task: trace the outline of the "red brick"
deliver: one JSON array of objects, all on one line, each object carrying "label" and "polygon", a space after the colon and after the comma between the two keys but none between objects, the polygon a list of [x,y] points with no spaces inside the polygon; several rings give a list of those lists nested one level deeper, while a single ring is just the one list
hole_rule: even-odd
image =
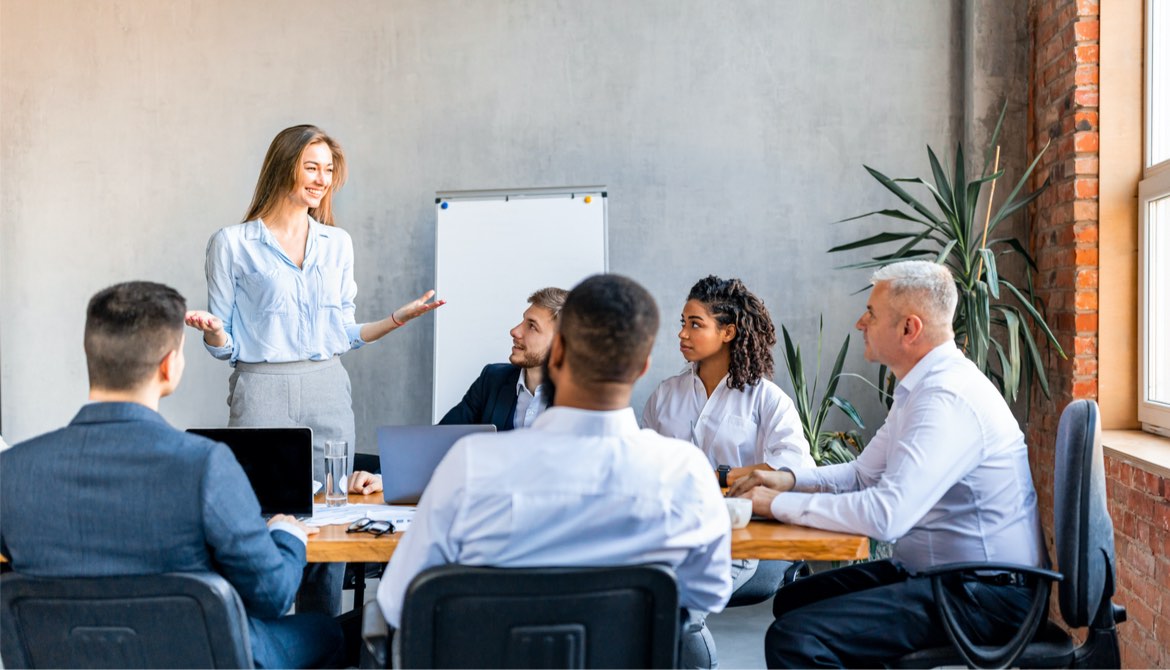
[{"label": "red brick", "polygon": [[1076,288],[1081,289],[1093,289],[1097,288],[1097,272],[1096,268],[1079,270],[1076,273]]},{"label": "red brick", "polygon": [[1154,526],[1166,531],[1170,531],[1170,505],[1159,505],[1155,507],[1153,517]]},{"label": "red brick", "polygon": [[1099,91],[1088,89],[1077,89],[1074,94],[1074,99],[1077,105],[1085,107],[1099,107]]},{"label": "red brick", "polygon": [[1078,42],[1095,41],[1099,39],[1099,31],[1100,25],[1098,20],[1081,20],[1076,23],[1074,28],[1075,34],[1075,38]]},{"label": "red brick", "polygon": [[1097,375],[1098,367],[1096,359],[1075,358],[1073,362],[1074,375],[1078,377],[1094,377]]},{"label": "red brick", "polygon": [[1099,63],[1099,46],[1095,44],[1079,45],[1075,48],[1075,56],[1078,63],[1083,63],[1094,64]]},{"label": "red brick", "polygon": [[1073,216],[1075,221],[1096,221],[1098,214],[1098,206],[1095,201],[1087,200],[1082,201],[1073,202]]},{"label": "red brick", "polygon": [[1074,134],[1074,149],[1078,152],[1085,152],[1094,153],[1099,150],[1099,134],[1095,131],[1079,131]]},{"label": "red brick", "polygon": [[1099,83],[1099,69],[1097,65],[1093,64],[1080,64],[1076,66],[1074,73],[1074,84],[1079,87],[1096,87]]},{"label": "red brick", "polygon": [[1080,313],[1075,316],[1076,330],[1080,333],[1090,332],[1095,333],[1098,329],[1098,315],[1095,313]]},{"label": "red brick", "polygon": [[1082,222],[1076,224],[1072,227],[1074,239],[1078,244],[1095,245],[1098,241],[1099,232],[1098,227],[1095,223],[1086,223]]},{"label": "red brick", "polygon": [[1079,178],[1074,181],[1075,187],[1075,197],[1079,199],[1089,199],[1098,197],[1098,181],[1094,178]]},{"label": "red brick", "polygon": [[1098,250],[1094,247],[1088,248],[1079,248],[1074,250],[1074,262],[1077,267],[1092,267],[1097,266],[1099,261]]},{"label": "red brick", "polygon": [[1097,338],[1092,334],[1087,336],[1076,336],[1074,340],[1073,354],[1077,356],[1088,356],[1095,357],[1097,354]]},{"label": "red brick", "polygon": [[1077,399],[1096,399],[1097,395],[1097,384],[1095,379],[1093,380],[1082,380],[1074,381],[1072,385],[1072,396]]},{"label": "red brick", "polygon": [[[1073,170],[1076,175],[1095,175],[1099,174],[1099,158],[1091,156],[1077,156],[1074,160],[1074,166]],[[1092,125],[1096,129],[1096,122]]]}]

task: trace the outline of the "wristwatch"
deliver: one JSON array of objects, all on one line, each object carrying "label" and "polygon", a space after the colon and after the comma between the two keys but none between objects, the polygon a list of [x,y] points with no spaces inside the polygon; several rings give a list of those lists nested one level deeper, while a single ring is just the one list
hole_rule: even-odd
[{"label": "wristwatch", "polygon": [[731,467],[727,465],[718,465],[717,470],[719,483],[720,487],[724,488],[728,487],[728,483],[727,478],[730,471]]}]

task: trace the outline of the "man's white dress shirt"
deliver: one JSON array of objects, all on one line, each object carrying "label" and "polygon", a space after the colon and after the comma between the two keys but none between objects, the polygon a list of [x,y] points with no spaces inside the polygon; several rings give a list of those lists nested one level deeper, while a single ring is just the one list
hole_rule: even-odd
[{"label": "man's white dress shirt", "polygon": [[643,425],[663,435],[689,441],[698,446],[707,457],[711,468],[721,465],[736,467],[764,463],[776,470],[781,467],[813,467],[814,463],[793,402],[776,384],[765,378],[741,391],[728,387],[726,375],[708,398],[704,385],[693,364],[688,364],[681,374],[665,379],[651,395],[643,411]]},{"label": "man's white dress shirt", "polygon": [[896,541],[893,556],[913,572],[930,566],[963,561],[993,561],[1039,566],[1047,562],[1025,442],[1014,416],[996,388],[950,341],[933,349],[899,382],[887,420],[855,462],[818,468],[791,468],[796,480],[795,491],[776,496],[770,510],[782,521]]},{"label": "man's white dress shirt", "polygon": [[632,409],[600,412],[553,406],[541,415],[530,429],[465,437],[455,444],[436,470],[421,499],[414,520],[394,552],[378,589],[377,599],[391,627],[399,626],[405,592],[411,580],[427,567],[451,563],[495,567],[604,566],[656,563],[670,566],[676,573],[681,606],[697,612],[721,612],[730,594],[730,519],[706,460],[691,445],[639,429]]},{"label": "man's white dress shirt", "polygon": [[525,378],[525,370],[522,368],[516,384],[517,403],[513,419],[513,428],[526,428],[531,426],[537,417],[548,408],[548,400],[545,393],[546,385],[537,385],[535,392],[528,389]]}]

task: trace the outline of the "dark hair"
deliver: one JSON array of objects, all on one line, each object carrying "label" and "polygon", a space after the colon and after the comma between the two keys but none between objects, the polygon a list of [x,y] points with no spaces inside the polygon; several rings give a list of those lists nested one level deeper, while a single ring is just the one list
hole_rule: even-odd
[{"label": "dark hair", "polygon": [[602,274],[588,277],[569,292],[561,312],[559,331],[564,345],[566,358],[575,379],[584,384],[618,383],[632,384],[641,373],[652,348],[659,322],[657,306],[647,290],[631,279],[616,274]]},{"label": "dark hair", "polygon": [[769,313],[762,300],[749,291],[740,279],[734,278],[725,280],[711,275],[699,281],[691,288],[687,299],[701,301],[720,325],[734,324],[736,328],[735,338],[730,342],[731,356],[728,380],[728,387],[742,391],[745,385],[755,385],[763,376],[772,377],[774,366],[772,348],[777,342],[775,329]]},{"label": "dark hair", "polygon": [[99,292],[89,300],[84,336],[84,343],[90,387],[114,390],[133,390],[148,379],[169,352],[179,347],[182,339],[186,306],[183,296],[170,287],[152,282],[135,281],[114,285]]},{"label": "dark hair", "polygon": [[331,151],[333,163],[333,175],[331,185],[325,192],[318,207],[309,209],[308,215],[320,223],[333,226],[332,195],[342,187],[348,175],[344,153],[339,143],[316,126],[304,124],[284,129],[274,138],[266,154],[255,189],[252,201],[244,218],[244,223],[269,215],[278,201],[294,188],[299,170],[300,159],[305,148],[315,143],[324,143]]}]

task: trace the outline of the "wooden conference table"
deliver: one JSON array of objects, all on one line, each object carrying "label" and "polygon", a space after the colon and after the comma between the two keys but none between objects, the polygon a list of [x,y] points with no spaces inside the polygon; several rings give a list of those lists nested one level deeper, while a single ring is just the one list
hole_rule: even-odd
[{"label": "wooden conference table", "polygon": [[[732,531],[732,557],[739,558],[796,560],[851,560],[868,558],[870,541],[864,536],[839,533],[763,520],[754,520],[745,528]],[[323,526],[319,533],[310,537],[307,547],[307,561],[312,562],[387,562],[402,537],[401,533],[376,537],[368,533],[346,533],[346,525]],[[382,493],[364,496],[350,494],[350,503],[383,504]]]}]

